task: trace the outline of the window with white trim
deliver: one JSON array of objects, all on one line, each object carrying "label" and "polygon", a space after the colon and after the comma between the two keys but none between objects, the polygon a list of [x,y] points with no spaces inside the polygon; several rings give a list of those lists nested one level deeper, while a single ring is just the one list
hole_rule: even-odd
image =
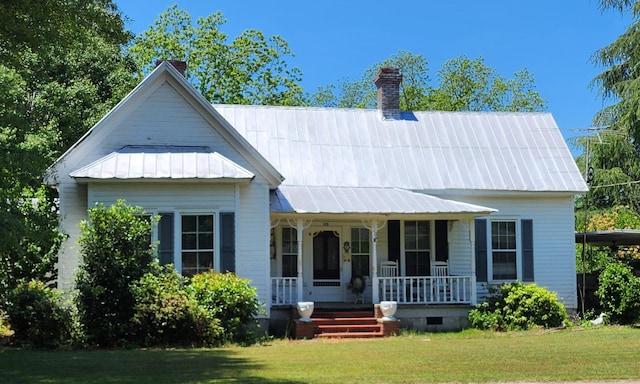
[{"label": "window with white trim", "polygon": [[517,228],[515,220],[491,221],[491,234],[490,251],[492,266],[492,280],[517,280]]},{"label": "window with white trim", "polygon": [[351,228],[351,242],[350,246],[352,266],[352,278],[360,276],[370,276],[370,230],[363,228]]},{"label": "window with white trim", "polygon": [[426,276],[430,275],[429,267],[430,265],[431,250],[430,221],[405,221],[404,226],[404,240],[405,262],[406,276]]},{"label": "window with white trim", "polygon": [[297,229],[288,227],[282,228],[282,277],[297,277],[297,255],[298,251],[297,238]]},{"label": "window with white trim", "polygon": [[191,276],[214,268],[214,214],[182,214],[181,219],[181,237],[182,241],[181,252],[181,257],[182,275],[187,276]]}]

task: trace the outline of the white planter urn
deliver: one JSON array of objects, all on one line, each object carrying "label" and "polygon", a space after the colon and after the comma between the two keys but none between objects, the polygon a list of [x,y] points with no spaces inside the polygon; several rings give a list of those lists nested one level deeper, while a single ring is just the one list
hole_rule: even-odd
[{"label": "white planter urn", "polygon": [[299,321],[306,322],[311,322],[311,316],[313,312],[314,308],[314,302],[298,302],[297,305],[297,310],[300,317],[299,316]]},{"label": "white planter urn", "polygon": [[379,305],[380,311],[381,311],[383,316],[382,319],[384,321],[395,321],[396,319],[394,316],[397,310],[397,302],[395,301],[381,301]]}]

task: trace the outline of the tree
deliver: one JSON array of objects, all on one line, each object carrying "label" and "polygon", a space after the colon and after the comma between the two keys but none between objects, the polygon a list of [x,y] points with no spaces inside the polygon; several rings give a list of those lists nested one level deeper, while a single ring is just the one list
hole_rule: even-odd
[{"label": "tree", "polygon": [[494,69],[484,65],[484,60],[480,57],[474,60],[462,56],[445,62],[438,72],[439,85],[429,96],[428,108],[436,110],[459,111],[542,111],[545,107],[545,102],[535,90],[533,75],[526,68],[514,73],[514,77],[509,79],[502,78]]},{"label": "tree", "polygon": [[592,57],[592,63],[607,68],[593,79],[592,86],[597,88],[604,100],[612,100],[613,104],[603,109],[595,118],[597,125],[605,125],[616,130],[629,133],[632,139],[636,141],[640,138],[640,111],[638,107],[640,101],[640,2],[632,0],[601,0],[600,7],[602,11],[613,9],[623,14],[630,13],[633,19],[626,31],[610,44],[596,52]]},{"label": "tree", "polygon": [[96,122],[132,88],[133,63],[122,56],[122,48],[130,36],[123,28],[123,21],[112,1],[48,0],[26,0],[0,3],[0,124],[0,149],[4,155],[0,159],[0,221],[3,229],[0,233],[0,288],[0,300],[6,290],[15,287],[20,280],[40,279],[46,281],[56,277],[54,267],[61,238],[57,230],[57,208],[55,200],[56,193],[42,185],[42,178],[47,167]]},{"label": "tree", "polygon": [[311,96],[312,105],[354,108],[372,108],[376,106],[376,91],[373,80],[379,67],[398,67],[403,76],[400,92],[400,108],[406,110],[487,111],[539,111],[545,109],[545,102],[535,90],[533,75],[525,69],[515,72],[513,78],[507,79],[497,74],[495,70],[487,66],[481,57],[473,60],[463,56],[445,62],[437,73],[438,82],[432,86],[428,73],[428,61],[421,55],[416,55],[406,51],[400,51],[389,58],[371,66],[364,71],[362,78],[358,81],[342,80],[337,86],[331,85],[320,87],[316,93]]},{"label": "tree", "polygon": [[185,76],[209,101],[214,103],[280,105],[299,105],[304,101],[300,84],[301,74],[299,68],[289,68],[285,59],[293,54],[286,41],[280,36],[265,37],[262,32],[250,29],[245,31],[229,42],[228,37],[220,28],[226,21],[220,11],[216,12],[206,17],[197,19],[194,25],[189,14],[173,5],[162,14],[149,29],[138,35],[128,49],[141,71],[138,76],[142,77],[153,69],[157,60],[170,59],[187,61],[188,65]]}]

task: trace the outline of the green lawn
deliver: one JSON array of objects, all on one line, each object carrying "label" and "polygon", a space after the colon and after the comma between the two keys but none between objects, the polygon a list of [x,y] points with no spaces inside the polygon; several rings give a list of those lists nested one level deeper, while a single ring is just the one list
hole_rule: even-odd
[{"label": "green lawn", "polygon": [[411,334],[383,339],[326,341],[322,340],[296,341],[278,340],[261,346],[187,350],[56,351],[0,350],[0,383],[214,383],[218,382],[293,383],[367,383],[377,382],[396,383],[435,382],[530,381],[559,381],[625,379],[640,378],[640,329],[627,327],[593,327],[595,328],[511,333],[495,333],[471,331],[443,334]]}]

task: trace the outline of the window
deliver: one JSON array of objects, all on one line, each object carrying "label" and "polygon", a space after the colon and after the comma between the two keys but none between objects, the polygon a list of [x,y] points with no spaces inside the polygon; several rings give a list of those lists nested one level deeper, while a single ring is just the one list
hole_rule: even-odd
[{"label": "window", "polygon": [[352,278],[358,276],[370,276],[370,231],[365,228],[351,228],[351,242]]},{"label": "window", "polygon": [[405,259],[406,276],[426,276],[430,274],[429,268],[430,264],[430,221],[406,221],[404,225]]},{"label": "window", "polygon": [[493,280],[517,280],[517,256],[516,221],[491,221],[491,248],[492,274]]},{"label": "window", "polygon": [[282,277],[297,277],[297,255],[298,251],[297,240],[297,230],[294,228],[282,228]]},{"label": "window", "polygon": [[214,268],[214,216],[210,214],[206,215],[183,215],[181,219],[182,229],[181,228],[182,248],[181,256],[182,258],[182,274],[185,276],[191,276]]}]

